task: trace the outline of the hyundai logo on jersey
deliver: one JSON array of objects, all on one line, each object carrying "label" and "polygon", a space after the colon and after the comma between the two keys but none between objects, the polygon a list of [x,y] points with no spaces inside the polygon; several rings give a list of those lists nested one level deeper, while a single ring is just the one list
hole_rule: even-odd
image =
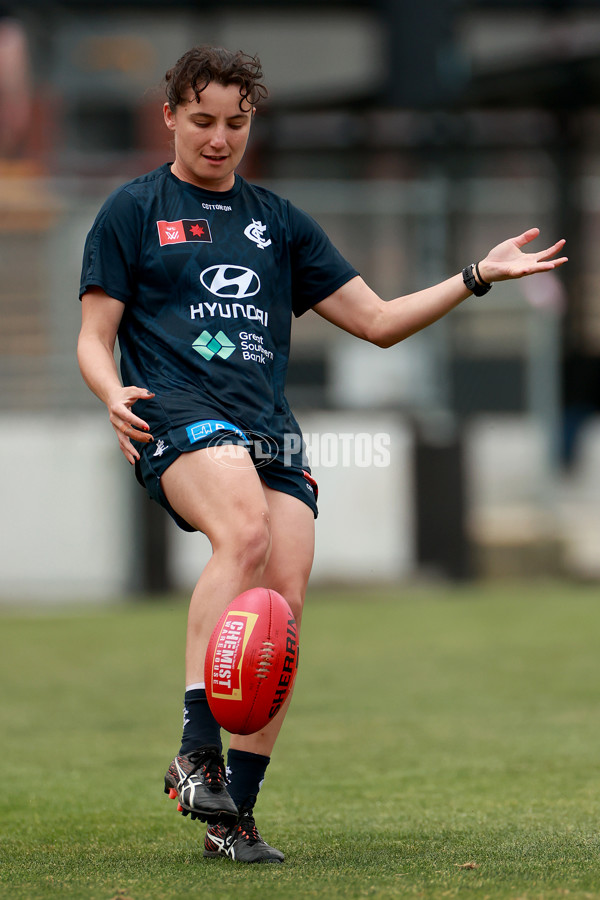
[{"label": "hyundai logo on jersey", "polygon": [[257,274],[250,269],[234,265],[215,265],[204,270],[199,277],[203,286],[214,295],[218,297],[240,299],[244,299],[256,295],[260,289],[260,280]]}]

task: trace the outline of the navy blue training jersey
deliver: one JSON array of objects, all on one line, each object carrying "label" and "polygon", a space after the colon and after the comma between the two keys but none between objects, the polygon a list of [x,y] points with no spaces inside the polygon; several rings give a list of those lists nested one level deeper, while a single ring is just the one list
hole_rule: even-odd
[{"label": "navy blue training jersey", "polygon": [[155,433],[204,418],[223,417],[244,430],[276,435],[298,430],[284,396],[292,314],[299,316],[359,273],[341,256],[315,220],[272,192],[250,184],[236,174],[234,188],[225,192],[207,191],[175,178],[167,164],[122,186],[106,200],[86,240],[79,296],[95,285],[126,305],[118,334],[123,384],[150,389],[156,397],[136,403],[135,410]]}]

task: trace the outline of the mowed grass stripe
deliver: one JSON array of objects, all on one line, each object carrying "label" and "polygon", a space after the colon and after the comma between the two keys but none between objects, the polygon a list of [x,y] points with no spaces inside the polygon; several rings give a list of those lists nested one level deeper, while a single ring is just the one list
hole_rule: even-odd
[{"label": "mowed grass stripe", "polygon": [[600,591],[593,586],[509,585],[312,592],[304,621],[296,694],[257,808],[258,823],[265,837],[286,852],[286,864],[276,867],[243,867],[224,860],[202,860],[203,826],[180,817],[162,791],[162,774],[177,747],[181,724],[182,669],[186,604],[178,597],[99,610],[0,615],[1,736],[0,895],[13,898],[173,898],[209,896],[220,898],[453,896],[503,898],[600,897]]}]

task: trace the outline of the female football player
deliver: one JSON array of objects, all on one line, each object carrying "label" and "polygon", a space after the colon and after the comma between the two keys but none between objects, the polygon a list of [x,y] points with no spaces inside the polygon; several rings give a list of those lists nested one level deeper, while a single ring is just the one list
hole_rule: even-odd
[{"label": "female football player", "polygon": [[[486,293],[494,282],[551,270],[565,263],[562,240],[536,253],[528,248],[539,232],[534,228],[499,244],[484,258],[441,283],[385,302],[371,289],[309,216],[269,190],[250,184],[236,172],[246,148],[257,103],[266,95],[258,58],[205,46],[191,49],[167,72],[164,122],[174,138],[174,160],[120,187],[106,200],[86,240],[81,283],[82,319],[78,356],[83,378],[105,405],[122,451],[151,497],[160,503],[184,530],[205,532],[213,552],[192,593],[187,630],[184,726],[181,746],[165,776],[165,789],[178,798],[183,813],[208,822],[204,853],[249,862],[279,862],[284,855],[261,839],[254,820],[254,806],[286,709],[257,734],[231,736],[225,768],[220,729],[207,704],[204,680],[204,660],[209,637],[224,607],[241,592],[258,585],[274,589],[286,598],[299,624],[313,556],[317,488],[297,438],[301,433],[284,396],[292,317],[312,311],[358,338],[388,348],[439,319],[469,297]],[[117,337],[121,356],[119,377],[114,355]]]}]

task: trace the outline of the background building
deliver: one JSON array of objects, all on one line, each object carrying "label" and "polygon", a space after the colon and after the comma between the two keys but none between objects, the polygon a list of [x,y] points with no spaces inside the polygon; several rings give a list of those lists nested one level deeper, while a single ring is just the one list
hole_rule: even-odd
[{"label": "background building", "polygon": [[[81,381],[74,354],[80,316],[76,300],[83,240],[103,199],[114,186],[169,159],[169,135],[162,123],[160,82],[166,68],[191,45],[209,41],[260,55],[272,94],[258,114],[243,174],[278,191],[315,216],[373,287],[384,297],[397,296],[451,275],[506,237],[538,224],[547,242],[566,236],[570,263],[558,274],[498,286],[485,299],[468,301],[443,321],[388,352],[360,344],[309,313],[296,323],[287,394],[311,440],[322,497],[315,579],[388,580],[433,573],[453,577],[536,573],[597,577],[600,573],[599,407],[600,403],[600,269],[594,239],[600,226],[600,3],[551,0],[411,0],[234,2],[39,2],[0,9],[0,123],[0,458],[5,479],[0,530],[0,598],[105,596],[130,590],[185,585],[195,577],[203,538],[179,534],[134,484],[101,407]],[[373,465],[361,452],[360,435],[388,435],[389,465]]]}]

